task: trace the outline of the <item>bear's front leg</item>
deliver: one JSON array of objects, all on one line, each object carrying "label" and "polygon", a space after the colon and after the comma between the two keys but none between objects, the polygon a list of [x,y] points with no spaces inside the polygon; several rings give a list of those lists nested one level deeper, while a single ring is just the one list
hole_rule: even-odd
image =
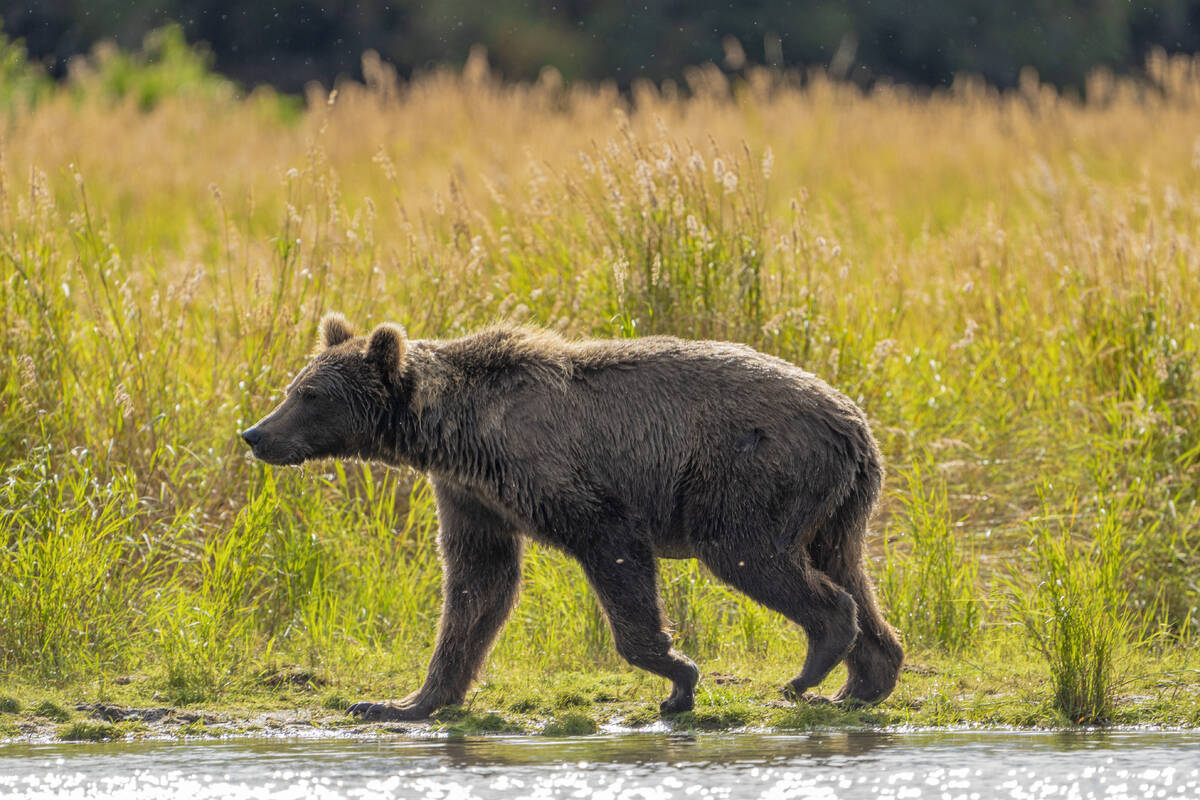
[{"label": "bear's front leg", "polygon": [[400,701],[354,703],[347,712],[371,721],[425,719],[442,706],[461,703],[516,600],[521,576],[522,540],[510,526],[461,490],[435,482],[440,527],[439,544],[443,565],[443,605],[436,646],[422,688]]}]

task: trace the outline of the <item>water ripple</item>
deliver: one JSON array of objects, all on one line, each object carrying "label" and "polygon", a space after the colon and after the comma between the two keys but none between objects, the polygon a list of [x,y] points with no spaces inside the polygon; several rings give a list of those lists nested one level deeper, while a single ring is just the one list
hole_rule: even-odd
[{"label": "water ripple", "polygon": [[1200,796],[1199,734],[1179,732],[1063,733],[845,733],[698,735],[631,734],[558,740],[539,738],[482,738],[459,740],[285,741],[0,745],[0,797],[45,798],[186,798],[192,800],[215,798],[429,798],[433,800],[494,800],[498,798],[582,798],[612,800],[855,798],[961,800],[1056,798],[1175,798]]}]

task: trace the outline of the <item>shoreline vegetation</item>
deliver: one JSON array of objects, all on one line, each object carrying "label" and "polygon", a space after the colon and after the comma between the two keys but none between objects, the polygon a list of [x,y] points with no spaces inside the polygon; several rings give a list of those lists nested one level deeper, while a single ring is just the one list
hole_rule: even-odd
[{"label": "shoreline vegetation", "polygon": [[[32,735],[88,740],[153,734],[155,721],[114,709],[168,709],[172,735],[197,735],[225,720],[251,734],[265,712],[322,713],[334,728],[359,724],[338,714],[354,700],[401,697],[419,686],[436,631],[440,580],[433,499],[419,476],[355,463],[272,469],[250,461],[235,433],[270,409],[313,345],[318,318],[333,309],[362,325],[396,320],[415,338],[458,336],[499,319],[549,326],[569,336],[674,335],[740,341],[814,371],[867,411],[889,466],[884,498],[871,526],[870,557],[885,614],[904,636],[908,665],[893,696],[870,710],[783,702],[778,689],[803,663],[803,633],[688,562],[662,562],[662,589],[679,648],[702,668],[696,711],[667,722],[679,729],[946,726],[1200,725],[1197,603],[1200,598],[1200,329],[1200,60],[1153,56],[1144,81],[1094,74],[1082,100],[1029,80],[1005,94],[965,77],[943,92],[882,85],[866,93],[823,76],[752,69],[733,83],[716,70],[695,69],[687,92],[641,84],[625,97],[609,87],[496,81],[479,54],[460,73],[438,69],[406,83],[368,53],[365,80],[303,103],[262,89],[244,96],[169,32],[138,53],[99,49],[62,84],[51,83],[9,42],[0,49],[0,409],[0,740]],[[576,564],[535,545],[526,558],[524,592],[467,704],[434,720],[448,732],[589,732],[611,722],[638,728],[657,721],[663,682],[624,664]]]}]

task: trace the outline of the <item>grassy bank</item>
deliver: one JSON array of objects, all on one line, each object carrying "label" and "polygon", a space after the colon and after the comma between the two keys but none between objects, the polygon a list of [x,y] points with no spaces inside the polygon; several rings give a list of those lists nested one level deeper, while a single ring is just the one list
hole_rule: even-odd
[{"label": "grassy bank", "polygon": [[[140,54],[98,54],[64,86],[46,85],[10,51],[0,143],[0,336],[0,690],[21,709],[0,719],[10,730],[42,700],[215,708],[323,707],[415,689],[434,639],[439,586],[431,492],[416,476],[355,464],[276,470],[248,461],[234,433],[270,408],[311,347],[320,315],[338,309],[360,325],[395,319],[415,337],[456,336],[500,317],[546,325],[573,335],[634,336],[657,332],[743,341],[807,367],[859,401],[871,418],[891,469],[870,549],[888,615],[905,635],[911,665],[893,698],[869,713],[775,707],[776,689],[802,663],[803,635],[686,562],[663,564],[663,590],[680,646],[708,674],[694,719],[785,725],[787,719],[895,724],[1117,722],[1197,723],[1200,706],[1196,650],[1200,511],[1197,505],[1200,267],[1200,110],[1190,60],[1152,62],[1150,85],[1094,77],[1084,102],[1033,84],[1003,96],[967,80],[929,96],[886,86],[866,95],[821,77],[756,72],[732,87],[715,71],[696,70],[689,92],[641,87],[626,99],[606,87],[498,84],[479,62],[403,84],[368,57],[368,83],[309,98],[307,108],[265,93],[242,96],[169,41]],[[570,712],[598,721],[645,714],[664,691],[660,681],[623,666],[578,567],[557,553],[532,548],[523,595],[471,704],[528,727]],[[320,678],[310,687],[270,677],[298,672]]]},{"label": "grassy bank", "polygon": [[[997,638],[982,645],[978,656],[965,657],[920,653],[908,667],[895,694],[878,708],[846,709],[823,705],[784,702],[778,687],[795,673],[785,661],[741,656],[709,661],[693,712],[662,718],[656,709],[665,689],[658,680],[610,662],[594,669],[539,672],[525,664],[493,663],[486,680],[470,693],[464,706],[442,709],[429,722],[364,724],[342,713],[347,703],[363,696],[397,696],[408,691],[417,674],[375,676],[366,669],[348,675],[288,667],[267,669],[247,677],[219,697],[194,705],[173,705],[151,674],[136,674],[98,682],[52,687],[41,681],[9,683],[0,702],[0,736],[76,740],[134,737],[279,734],[332,735],[520,733],[559,736],[622,729],[725,731],[749,728],[789,731],[818,728],[941,727],[1070,727],[1078,723],[1059,710],[1043,676],[1044,665],[1029,653],[1022,638]],[[1193,727],[1200,725],[1200,699],[1197,695],[1194,660],[1177,651],[1129,660],[1107,725]],[[831,692],[840,685],[835,674],[824,689]]]}]

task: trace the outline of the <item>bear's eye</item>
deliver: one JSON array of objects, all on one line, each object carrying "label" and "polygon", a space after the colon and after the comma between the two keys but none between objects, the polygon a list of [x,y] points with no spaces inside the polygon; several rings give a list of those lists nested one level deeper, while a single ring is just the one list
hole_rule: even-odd
[{"label": "bear's eye", "polygon": [[310,387],[305,387],[298,390],[300,398],[306,400],[315,400],[320,399],[321,395],[317,390]]}]

